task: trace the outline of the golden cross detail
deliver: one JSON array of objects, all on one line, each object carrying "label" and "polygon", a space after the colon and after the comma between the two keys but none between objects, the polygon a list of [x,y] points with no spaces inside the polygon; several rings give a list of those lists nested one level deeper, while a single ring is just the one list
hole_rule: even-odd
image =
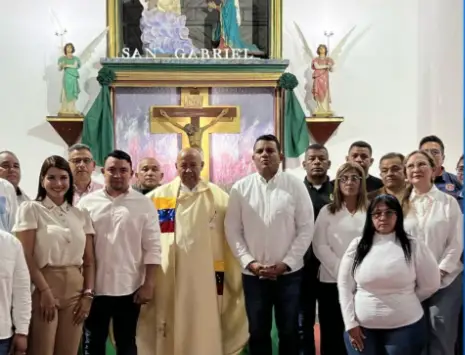
[{"label": "golden cross detail", "polygon": [[202,149],[205,165],[201,175],[206,180],[210,180],[210,148],[209,143],[210,139],[209,135],[217,133],[240,133],[240,128],[239,107],[233,106],[209,106],[209,95],[208,88],[195,89],[193,88],[181,88],[181,105],[177,106],[151,106],[150,129],[153,134],[165,134],[169,133],[182,134],[182,148],[190,147]]}]

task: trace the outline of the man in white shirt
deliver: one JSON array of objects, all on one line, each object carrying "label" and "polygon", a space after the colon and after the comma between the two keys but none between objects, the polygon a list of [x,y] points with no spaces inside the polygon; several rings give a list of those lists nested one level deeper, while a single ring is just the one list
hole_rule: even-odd
[{"label": "man in white shirt", "polygon": [[76,205],[82,197],[92,192],[104,188],[101,184],[92,180],[92,173],[94,170],[96,165],[89,146],[80,143],[72,146],[68,149],[68,161],[73,174],[74,184],[74,193],[73,204]]},{"label": "man in white shirt", "polygon": [[31,200],[19,186],[21,178],[21,166],[17,157],[13,152],[7,151],[2,151],[0,154],[0,168],[5,170],[6,174],[5,179],[11,183],[16,191],[17,200],[18,206],[25,201]]},{"label": "man in white shirt", "polygon": [[270,334],[272,323],[272,312],[274,306],[279,337],[279,354],[297,355],[299,351],[298,318],[303,258],[311,243],[314,225],[314,214],[311,200],[304,184],[292,175],[278,171],[282,157],[279,140],[273,135],[259,136],[254,145],[253,159],[258,173],[248,176],[235,183],[230,192],[230,197],[225,222],[226,234],[229,245],[243,268],[243,284],[246,308],[249,324],[249,350],[251,355],[272,354]]},{"label": "man in white shirt", "polygon": [[6,170],[0,167],[0,230],[11,232],[15,222],[16,213],[18,205],[17,201],[16,192],[14,186],[9,182],[5,179],[7,174]]},{"label": "man in white shirt", "polygon": [[110,321],[112,319],[117,353],[125,355],[137,354],[136,337],[136,329],[141,305],[147,303],[152,299],[154,288],[155,272],[161,258],[160,233],[157,210],[150,200],[130,187],[130,180],[133,174],[131,157],[126,153],[116,149],[106,157],[103,171],[105,182],[105,187],[82,198],[77,206],[89,211],[95,231],[96,276],[95,289],[95,297],[88,317],[84,326],[84,353],[90,355],[100,355],[105,353],[105,346],[108,335]]},{"label": "man in white shirt", "polygon": [[[27,344],[27,338],[31,315],[31,300],[30,277],[22,246],[18,239],[12,235],[4,231],[0,230],[0,336],[0,355],[5,355],[10,354],[15,355],[26,354]],[[14,335],[12,330],[14,327]]]}]

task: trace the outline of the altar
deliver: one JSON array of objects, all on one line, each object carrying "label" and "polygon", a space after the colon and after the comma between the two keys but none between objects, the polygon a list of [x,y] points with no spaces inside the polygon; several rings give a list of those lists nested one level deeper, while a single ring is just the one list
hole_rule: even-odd
[{"label": "altar", "polygon": [[[215,59],[199,61],[167,58],[163,59],[124,59],[112,58],[102,60],[102,65],[115,71],[116,79],[111,86],[115,129],[115,148],[127,151],[135,162],[147,156],[154,156],[159,160],[165,175],[165,181],[170,181],[176,175],[175,166],[176,157],[181,147],[196,146],[202,150],[205,162],[203,177],[227,188],[240,178],[253,172],[251,157],[254,140],[260,135],[270,133],[282,136],[282,107],[281,92],[277,85],[279,78],[289,64],[285,60],[265,60],[261,59],[242,61]],[[198,142],[183,129],[189,123],[197,132]],[[228,111],[223,117],[218,118],[224,108]]]}]

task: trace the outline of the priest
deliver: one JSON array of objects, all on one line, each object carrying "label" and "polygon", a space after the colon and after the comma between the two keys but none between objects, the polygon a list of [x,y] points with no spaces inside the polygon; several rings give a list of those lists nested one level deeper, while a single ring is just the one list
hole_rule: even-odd
[{"label": "priest", "polygon": [[158,209],[161,230],[162,256],[162,267],[157,270],[155,294],[152,301],[142,308],[139,320],[137,340],[139,355],[231,355],[240,353],[248,340],[248,328],[243,297],[240,267],[231,252],[224,235],[224,217],[229,196],[217,186],[200,179],[200,174],[204,164],[201,152],[194,148],[186,148],[179,153],[176,164],[178,177],[148,194]]}]

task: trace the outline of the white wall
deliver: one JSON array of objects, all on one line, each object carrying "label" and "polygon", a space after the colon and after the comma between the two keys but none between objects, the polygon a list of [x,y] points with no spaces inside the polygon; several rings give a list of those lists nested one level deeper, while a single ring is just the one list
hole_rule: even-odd
[{"label": "white wall", "polygon": [[[462,150],[463,91],[462,25],[463,3],[459,0],[448,0],[448,6],[443,6],[436,0],[324,0],[285,0],[284,5],[284,55],[292,61],[292,70],[303,84],[305,80],[303,74],[308,65],[293,31],[292,21],[298,22],[313,47],[324,42],[323,30],[333,30],[335,34],[331,41],[333,47],[352,26],[357,26],[353,39],[369,27],[362,37],[349,44],[344,62],[331,77],[331,87],[335,111],[347,119],[327,144],[335,168],[343,162],[349,143],[363,138],[373,144],[375,159],[390,150],[408,152],[414,149],[422,136],[433,133],[442,137],[447,145],[447,167],[452,171]],[[2,129],[0,133],[0,149],[9,149],[17,154],[23,166],[23,186],[28,194],[34,195],[40,166],[44,158],[52,154],[65,154],[66,145],[44,118],[58,110],[60,74],[56,69],[60,41],[54,34],[57,29],[50,15],[50,8],[54,11],[67,31],[66,40],[75,43],[78,55],[106,26],[106,0],[25,0],[9,2],[3,7],[0,24],[0,38],[3,45],[0,63],[0,103],[2,111]],[[91,61],[81,71],[82,94],[77,107],[85,111],[98,88],[94,79],[97,69],[93,66],[105,53],[104,42],[96,51]]]},{"label": "white wall", "polygon": [[436,134],[444,140],[447,152],[446,167],[454,172],[456,163],[463,150],[463,61],[462,0],[450,0],[446,6],[436,0],[357,0],[353,1],[337,0],[309,0],[303,1],[291,0],[284,2],[284,56],[291,60],[291,70],[301,82],[298,93],[301,100],[305,95],[304,88],[309,60],[305,56],[294,28],[293,21],[297,22],[315,51],[319,43],[325,43],[324,30],[335,32],[331,40],[331,48],[335,47],[340,40],[352,27],[356,27],[342,54],[337,71],[331,75],[331,85],[333,108],[337,114],[345,117],[345,121],[327,144],[333,164],[330,174],[334,175],[337,168],[344,161],[349,145],[356,140],[365,140],[372,144],[376,163],[372,170],[373,175],[378,175],[377,161],[385,153],[392,151],[408,153],[416,148],[420,139],[427,134]]},{"label": "white wall", "polygon": [[[58,71],[56,63],[62,52],[60,48],[61,40],[54,35],[57,28],[52,21],[50,9],[54,10],[62,24],[68,31],[65,40],[74,43],[78,54],[106,27],[106,0],[49,0],[45,1],[25,0],[23,1],[10,1],[3,5],[0,17],[0,37],[2,45],[2,54],[0,58],[0,104],[2,115],[2,128],[0,132],[0,150],[11,150],[17,154],[22,166],[23,176],[21,185],[29,195],[35,196],[40,166],[45,158],[53,154],[66,155],[66,145],[45,120],[47,115],[55,115],[59,107],[59,95],[61,75]],[[97,69],[93,67],[105,53],[105,42],[95,52],[91,61],[81,71],[81,95],[77,107],[83,111],[88,104],[89,98],[88,91],[95,92],[98,88],[94,79],[89,89],[88,80],[96,75]]]}]

